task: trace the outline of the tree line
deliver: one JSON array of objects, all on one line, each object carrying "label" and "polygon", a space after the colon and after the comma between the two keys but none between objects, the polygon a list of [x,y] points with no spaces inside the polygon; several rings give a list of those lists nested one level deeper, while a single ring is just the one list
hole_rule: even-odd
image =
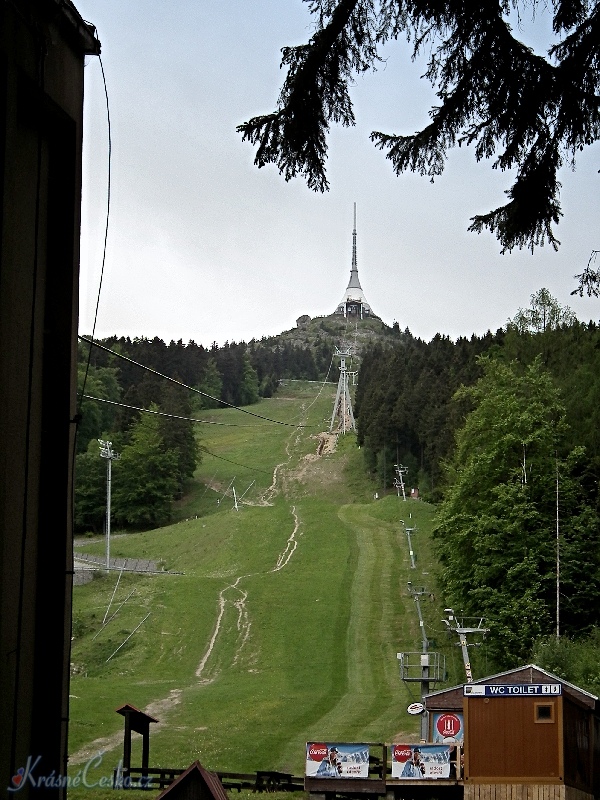
[{"label": "tree line", "polygon": [[[275,337],[244,343],[226,342],[221,348],[214,342],[209,349],[193,342],[171,341],[168,345],[160,338],[109,337],[99,342],[103,347],[99,348],[82,341],[79,346],[79,390],[89,397],[81,399],[77,441],[75,507],[75,526],[78,531],[102,531],[104,524],[106,495],[105,460],[99,457],[98,439],[110,440],[121,457],[112,464],[115,476],[111,515],[117,525],[126,528],[152,527],[169,522],[173,502],[182,496],[200,459],[198,437],[190,418],[203,410],[231,405],[242,406],[254,404],[262,397],[272,396],[282,378],[316,380],[325,376],[333,348],[325,340],[313,349],[299,347]],[[167,376],[197,391],[191,391],[155,373]]]},{"label": "tree line", "polygon": [[600,330],[595,323],[582,323],[541,289],[504,329],[454,341],[438,335],[427,344],[405,332],[393,347],[372,349],[361,366],[356,403],[359,443],[363,446],[367,467],[382,484],[391,485],[394,463],[408,466],[408,484],[418,484],[422,495],[438,503],[435,537],[445,602],[469,615],[486,617],[491,631],[486,651],[493,664],[502,669],[521,663],[535,651],[550,667],[563,668],[568,658],[561,638],[591,636],[597,649],[596,627],[600,625],[600,442],[598,425],[600,410]]}]

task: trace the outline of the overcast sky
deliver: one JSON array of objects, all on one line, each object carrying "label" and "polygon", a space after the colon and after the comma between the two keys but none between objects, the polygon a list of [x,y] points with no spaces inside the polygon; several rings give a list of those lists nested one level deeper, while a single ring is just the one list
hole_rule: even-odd
[{"label": "overcast sky", "polygon": [[[281,47],[307,41],[312,30],[306,3],[298,0],[74,0],[81,15],[97,26],[108,90],[112,131],[112,190],[107,254],[96,336],[122,335],[191,340],[207,346],[277,334],[293,327],[298,316],[332,314],[346,289],[351,264],[353,204],[357,203],[358,265],[362,289],[375,314],[427,340],[438,332],[454,337],[498,329],[543,286],[584,321],[600,319],[600,300],[569,296],[593,249],[600,249],[599,146],[580,154],[575,173],[565,168],[561,176],[563,219],[555,232],[562,244],[557,254],[549,247],[504,255],[492,234],[468,234],[469,218],[503,204],[511,176],[491,170],[489,163],[476,163],[471,148],[452,152],[445,174],[434,183],[415,175],[394,176],[388,161],[368,140],[372,129],[408,135],[426,124],[435,96],[422,75],[424,64],[412,64],[405,43],[390,43],[378,72],[359,78],[353,90],[357,126],[331,130],[328,168],[330,192],[313,194],[299,178],[287,184],[274,167],[253,167],[254,149],[235,131],[237,124],[274,109],[284,74],[279,68]],[[107,193],[107,116],[99,59],[88,57],[86,71],[80,332],[91,333],[101,268]],[[534,29],[526,25],[522,35],[539,50],[545,48],[549,21],[539,12]]]}]

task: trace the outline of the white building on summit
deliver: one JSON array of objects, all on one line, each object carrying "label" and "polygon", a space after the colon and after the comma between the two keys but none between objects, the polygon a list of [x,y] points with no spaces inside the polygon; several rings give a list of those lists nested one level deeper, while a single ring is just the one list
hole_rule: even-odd
[{"label": "white building on summit", "polygon": [[352,261],[350,280],[342,300],[334,313],[346,317],[350,317],[360,319],[367,317],[373,316],[372,310],[365,297],[358,277],[356,240],[357,236],[356,227],[356,204],[354,204],[354,219],[353,238]]}]

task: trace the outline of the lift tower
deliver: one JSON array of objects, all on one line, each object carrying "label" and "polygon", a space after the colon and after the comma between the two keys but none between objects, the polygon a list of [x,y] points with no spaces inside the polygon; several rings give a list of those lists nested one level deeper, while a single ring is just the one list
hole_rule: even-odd
[{"label": "lift tower", "polygon": [[336,416],[339,418],[338,427],[338,431],[344,434],[349,430],[356,430],[348,382],[349,373],[346,368],[346,357],[350,357],[351,354],[348,348],[343,350],[336,347],[336,354],[340,359],[340,374],[329,431],[331,433],[333,429]]},{"label": "lift tower", "polygon": [[449,632],[453,632],[457,634],[459,638],[459,642],[462,652],[467,683],[472,683],[473,679],[472,670],[468,653],[468,647],[473,646],[479,646],[480,642],[470,643],[467,640],[467,634],[479,634],[485,637],[486,632],[489,632],[489,628],[484,627],[484,617],[470,618],[458,618],[452,608],[446,608],[447,618],[442,620],[448,628]]}]

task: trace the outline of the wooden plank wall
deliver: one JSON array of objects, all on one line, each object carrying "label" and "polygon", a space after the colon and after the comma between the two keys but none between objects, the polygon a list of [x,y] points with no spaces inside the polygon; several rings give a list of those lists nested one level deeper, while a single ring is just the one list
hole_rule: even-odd
[{"label": "wooden plank wall", "polygon": [[539,780],[558,781],[562,779],[562,697],[553,698],[548,702],[555,708],[554,720],[549,723],[540,723],[535,720],[535,697],[467,697],[464,704],[465,722],[465,777],[483,782],[488,786],[494,785],[494,779],[510,782],[521,779],[535,781],[534,785],[542,785]]},{"label": "wooden plank wall", "polygon": [[594,796],[580,790],[560,784],[548,784],[544,785],[534,784],[477,784],[465,783],[464,790],[464,800],[594,800]]}]

